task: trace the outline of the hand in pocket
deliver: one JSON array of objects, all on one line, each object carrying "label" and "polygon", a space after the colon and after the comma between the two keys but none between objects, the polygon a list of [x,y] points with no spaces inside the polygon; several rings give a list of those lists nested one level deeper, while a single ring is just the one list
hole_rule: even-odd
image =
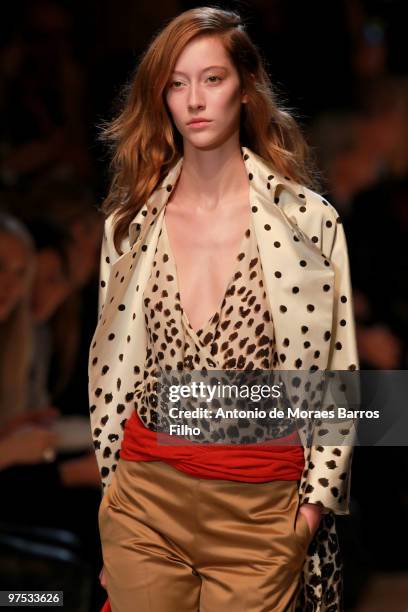
[{"label": "hand in pocket", "polygon": [[310,538],[312,538],[316,532],[319,526],[323,512],[321,507],[317,504],[304,503],[300,505],[298,510],[299,514],[302,514],[308,528],[310,534]]}]

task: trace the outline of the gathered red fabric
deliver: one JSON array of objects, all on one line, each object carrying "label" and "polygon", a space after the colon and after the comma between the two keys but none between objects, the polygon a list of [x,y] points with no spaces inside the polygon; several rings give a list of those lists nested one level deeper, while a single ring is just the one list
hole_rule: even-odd
[{"label": "gathered red fabric", "polygon": [[264,443],[244,444],[212,444],[194,443],[186,444],[183,438],[163,433],[157,433],[145,427],[135,410],[126,422],[120,454],[121,458],[132,461],[164,461],[175,468],[196,477],[211,479],[222,479],[251,482],[265,482],[273,480],[300,480],[304,467],[304,451],[297,431],[283,438],[275,439]]},{"label": "gathered red fabric", "polygon": [[109,598],[108,598],[101,609],[101,612],[112,612],[111,609],[110,605]]}]

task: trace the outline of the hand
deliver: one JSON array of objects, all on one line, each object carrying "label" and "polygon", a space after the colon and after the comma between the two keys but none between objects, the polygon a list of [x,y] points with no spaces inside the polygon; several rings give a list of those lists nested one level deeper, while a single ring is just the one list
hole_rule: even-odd
[{"label": "hand", "polygon": [[59,416],[60,412],[58,408],[52,406],[48,406],[43,408],[27,412],[8,419],[1,427],[1,435],[2,437],[12,433],[23,425],[32,424],[37,424],[46,426]]},{"label": "hand", "polygon": [[299,506],[299,510],[304,516],[307,522],[312,535],[313,537],[317,530],[320,523],[323,512],[321,505],[310,503],[304,503]]},{"label": "hand", "polygon": [[0,441],[2,461],[1,467],[5,467],[17,464],[34,464],[44,462],[44,458],[43,454],[46,449],[50,449],[54,450],[58,440],[58,435],[43,427],[25,425],[14,431]]},{"label": "hand", "polygon": [[53,423],[61,414],[60,410],[56,407],[52,406],[49,406],[37,409],[28,413],[28,420],[33,423],[37,423],[46,426]]},{"label": "hand", "polygon": [[107,589],[107,585],[106,578],[104,572],[104,566],[103,566],[99,575],[100,582],[102,587],[106,590]]}]

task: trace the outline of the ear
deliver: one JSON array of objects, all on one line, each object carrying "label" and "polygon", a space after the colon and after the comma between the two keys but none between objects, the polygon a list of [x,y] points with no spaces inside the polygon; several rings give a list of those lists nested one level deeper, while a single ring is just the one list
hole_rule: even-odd
[{"label": "ear", "polygon": [[[243,89],[242,93],[243,93],[241,100],[242,103],[248,103],[249,99],[248,93],[247,95],[244,91]],[[253,81],[255,82],[255,75],[252,73],[250,73],[250,75]]]}]

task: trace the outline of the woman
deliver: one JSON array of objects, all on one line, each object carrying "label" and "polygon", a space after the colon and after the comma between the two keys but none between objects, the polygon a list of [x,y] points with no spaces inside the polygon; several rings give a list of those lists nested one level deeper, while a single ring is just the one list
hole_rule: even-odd
[{"label": "woman", "polygon": [[29,310],[30,296],[35,270],[35,253],[32,239],[25,226],[10,214],[4,212],[0,214],[0,372],[0,426],[4,425],[7,421],[23,414],[26,410],[28,399],[29,369],[30,365],[32,340],[31,333],[31,322]]},{"label": "woman", "polygon": [[[265,445],[242,433],[240,420],[227,432],[209,427],[215,438],[203,433],[199,440],[170,436],[158,404],[157,372],[184,372],[217,370],[277,372],[284,379],[285,371],[354,370],[358,368],[346,243],[336,210],[313,189],[306,144],[293,117],[278,107],[259,55],[236,13],[205,7],[181,13],[159,33],[141,60],[122,112],[105,131],[114,144],[112,187],[103,207],[107,216],[101,258],[100,317],[90,349],[89,384],[91,423],[104,492],[99,515],[106,585],[113,611],[175,611],[244,610],[253,612],[303,609],[332,611],[341,609],[341,566],[334,514],[349,514],[351,428],[342,423],[343,447],[321,445],[325,434],[311,422],[306,428],[286,429],[285,446]],[[299,377],[289,376],[287,387],[293,406],[317,399],[308,382],[299,394]],[[321,398],[324,406],[333,399],[329,393]],[[196,444],[220,440],[227,444]]]},{"label": "woman", "polygon": [[54,446],[57,440],[56,434],[48,429],[48,425],[57,412],[53,407],[32,405],[32,396],[33,388],[30,379],[34,350],[32,319],[30,309],[32,293],[38,268],[34,240],[26,225],[9,213],[0,212],[0,456],[0,471],[13,465],[26,464],[34,464],[52,461],[55,456]]}]

